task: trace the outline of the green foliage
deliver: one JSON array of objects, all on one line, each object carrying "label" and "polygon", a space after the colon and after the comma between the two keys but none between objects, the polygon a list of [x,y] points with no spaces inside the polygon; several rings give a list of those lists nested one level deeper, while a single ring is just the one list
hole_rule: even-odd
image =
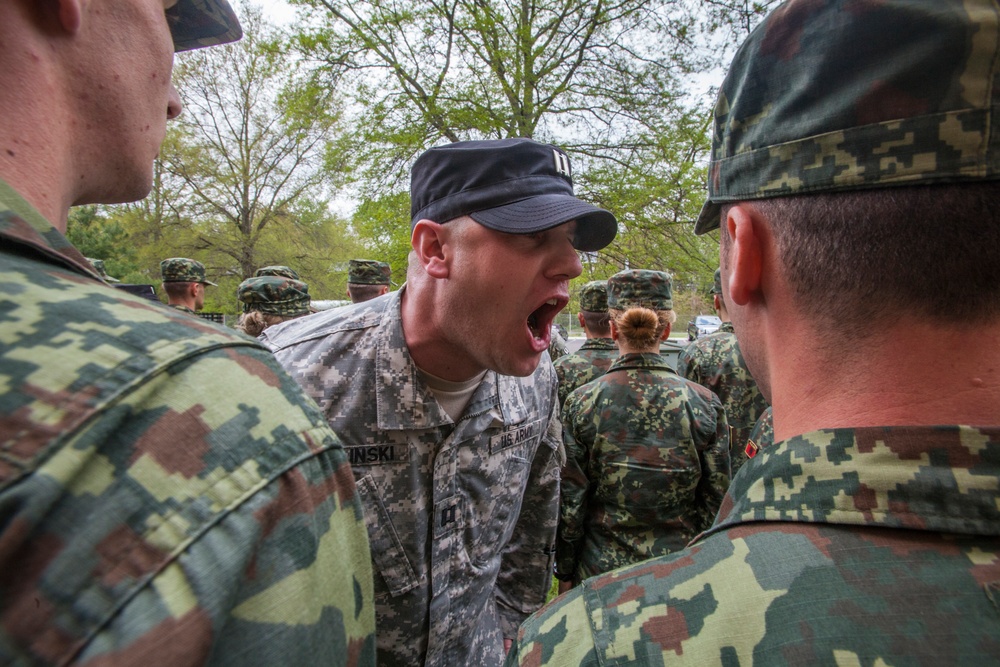
[{"label": "green foliage", "polygon": [[410,249],[410,200],[408,192],[400,192],[373,199],[365,200],[359,206],[352,219],[352,227],[364,241],[365,258],[389,262],[392,269],[393,282],[400,285],[405,279],[407,260]]},{"label": "green foliage", "polygon": [[97,204],[71,208],[67,223],[67,238],[85,257],[104,260],[108,275],[129,283],[137,276],[141,276],[134,246],[129,242],[127,229],[116,217],[108,217]]}]

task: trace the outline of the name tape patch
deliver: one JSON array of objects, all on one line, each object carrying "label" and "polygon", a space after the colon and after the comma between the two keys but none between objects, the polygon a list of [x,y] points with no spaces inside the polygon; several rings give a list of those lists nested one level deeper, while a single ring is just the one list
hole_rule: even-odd
[{"label": "name tape patch", "polygon": [[523,444],[531,441],[540,438],[543,428],[543,420],[537,420],[533,422],[527,422],[510,427],[490,438],[490,453],[492,454],[505,449]]},{"label": "name tape patch", "polygon": [[407,462],[409,458],[409,444],[395,444],[357,445],[344,447],[352,466],[385,464]]}]

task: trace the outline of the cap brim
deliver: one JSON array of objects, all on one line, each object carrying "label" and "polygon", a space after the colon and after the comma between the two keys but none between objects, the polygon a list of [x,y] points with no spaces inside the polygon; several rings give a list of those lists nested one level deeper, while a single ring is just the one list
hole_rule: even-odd
[{"label": "cap brim", "polygon": [[179,52],[233,42],[238,40],[244,35],[238,18],[227,0],[180,0],[177,4],[167,10],[167,16],[174,42],[175,52]]},{"label": "cap brim", "polygon": [[706,201],[698,217],[694,230],[696,235],[700,235],[718,229],[720,225],[721,205],[710,201]]},{"label": "cap brim", "polygon": [[613,214],[570,195],[556,194],[547,194],[532,197],[493,208],[468,213],[472,219],[489,228],[506,233],[525,234],[546,230],[574,220],[578,223],[573,245],[576,249],[589,252],[600,250],[610,244],[617,234],[617,221]]}]

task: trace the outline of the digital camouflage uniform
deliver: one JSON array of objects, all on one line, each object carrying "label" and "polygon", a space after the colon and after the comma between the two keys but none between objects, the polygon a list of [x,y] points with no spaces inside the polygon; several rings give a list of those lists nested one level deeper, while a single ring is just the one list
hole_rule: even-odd
[{"label": "digital camouflage uniform", "polygon": [[279,361],[317,402],[345,444],[362,499],[374,560],[379,663],[383,665],[497,665],[503,662],[502,636],[513,637],[520,622],[543,604],[550,584],[557,519],[559,471],[562,461],[554,370],[544,359],[531,377],[506,377],[489,370],[456,425],[423,382],[405,344],[400,313],[401,290],[376,299],[273,326],[261,335]]},{"label": "digital camouflage uniform", "polygon": [[[692,538],[711,525],[730,480],[727,419],[718,398],[704,387],[678,377],[658,353],[629,353],[621,355],[604,375],[572,392],[564,405],[563,421],[567,463],[563,473],[557,560],[558,578],[577,582],[596,574],[683,548]],[[669,279],[664,272],[632,270],[618,273],[608,281],[609,308],[623,310],[640,305],[660,311],[672,308]]]},{"label": "digital camouflage uniform", "polygon": [[293,280],[300,281],[302,280],[299,274],[294,270],[287,266],[281,265],[272,265],[259,268],[254,272],[254,277],[265,277],[269,276],[289,278]]},{"label": "digital camouflage uniform", "polygon": [[242,312],[258,311],[263,313],[287,317],[297,317],[309,314],[310,299],[307,284],[301,281],[276,275],[265,275],[247,279],[238,286],[237,296],[242,305]]},{"label": "digital camouflage uniform", "polygon": [[[589,580],[528,620],[507,659],[510,665],[738,665],[968,665],[995,664],[1000,645],[1000,426],[945,425],[935,426],[873,426],[812,431],[763,448],[735,476],[713,527],[685,550]],[[720,90],[709,175],[709,198],[695,227],[698,234],[718,228],[724,202],[809,193],[997,179],[1000,175],[997,91],[1000,78],[1000,7],[986,0],[795,0],[779,5],[740,48]]]},{"label": "digital camouflage uniform", "polygon": [[[207,280],[204,265],[194,259],[176,257],[162,260],[160,266],[162,283],[179,282],[196,282],[209,285],[217,286],[215,283]],[[170,303],[170,307],[192,315],[197,315],[196,311],[185,305]]]},{"label": "digital camouflage uniform", "polygon": [[548,350],[550,359],[554,361],[566,355],[568,351],[567,345],[568,343],[568,336],[564,328],[560,325],[553,324],[550,328],[550,344]]},{"label": "digital camouflage uniform", "polygon": [[577,388],[604,374],[618,356],[619,351],[617,346],[611,338],[588,338],[576,353],[564,356],[556,360],[555,368],[559,384],[559,398],[560,404],[564,404],[567,397]]},{"label": "digital camouflage uniform", "polygon": [[[618,355],[618,347],[611,338],[588,338],[576,353],[558,359],[554,357],[557,376],[559,383],[559,397],[560,405],[564,404],[566,399],[572,391],[605,373]],[[607,285],[605,280],[587,282],[580,288],[580,310],[589,313],[607,313]]]},{"label": "digital camouflage uniform", "polygon": [[764,411],[757,421],[749,437],[745,450],[745,455],[751,458],[755,456],[761,449],[772,445],[774,441],[772,408],[769,405]]},{"label": "digital camouflage uniform", "polygon": [[0,664],[189,665],[374,665],[374,621],[371,571],[361,509],[343,449],[317,409],[263,347],[246,338],[102,284],[76,248],[0,180],[0,427]]},{"label": "digital camouflage uniform", "polygon": [[723,322],[718,332],[703,337],[689,343],[680,354],[677,367],[678,374],[711,390],[719,397],[726,412],[730,430],[730,455],[733,475],[748,460],[744,450],[751,431],[756,421],[768,404],[746,366],[731,322]]},{"label": "digital camouflage uniform", "polygon": [[762,450],[734,478],[715,526],[684,551],[590,579],[527,621],[507,664],[527,667],[551,662],[558,665],[876,664],[993,664],[1000,653],[1000,491],[1000,428],[938,427],[897,427],[824,430],[795,437]]},{"label": "digital camouflage uniform", "polygon": [[377,285],[391,285],[391,267],[386,262],[371,260],[353,259],[349,261],[348,279],[348,283],[356,284]]}]

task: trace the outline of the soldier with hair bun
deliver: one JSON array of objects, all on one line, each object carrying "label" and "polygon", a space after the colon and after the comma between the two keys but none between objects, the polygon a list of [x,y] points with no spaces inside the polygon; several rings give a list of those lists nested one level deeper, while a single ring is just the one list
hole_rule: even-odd
[{"label": "soldier with hair bun", "polygon": [[607,300],[612,336],[622,352],[603,376],[576,389],[566,400],[563,416],[567,463],[563,473],[556,576],[563,582],[579,583],[585,578],[619,567],[678,550],[711,524],[729,484],[728,425],[719,397],[700,385],[677,376],[659,353],[659,342],[668,336],[676,315],[672,309],[671,280],[665,272],[627,269],[608,279]]},{"label": "soldier with hair bun", "polygon": [[251,336],[256,337],[271,325],[310,314],[310,298],[307,284],[301,281],[275,275],[263,275],[245,280],[238,286],[237,295],[242,305],[243,312],[235,328]]}]

